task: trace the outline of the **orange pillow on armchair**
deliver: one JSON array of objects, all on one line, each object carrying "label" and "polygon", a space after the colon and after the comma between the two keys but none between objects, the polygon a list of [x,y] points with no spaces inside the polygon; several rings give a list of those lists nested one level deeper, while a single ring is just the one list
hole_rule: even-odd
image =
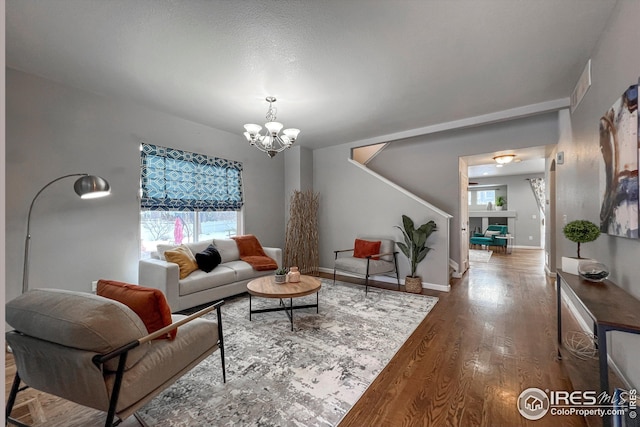
[{"label": "orange pillow on armchair", "polygon": [[[378,254],[380,253],[381,241],[372,241],[357,239],[355,239],[353,256],[357,258],[365,258],[369,256]],[[375,260],[379,260],[379,257],[371,257]]]},{"label": "orange pillow on armchair", "polygon": [[[100,279],[97,284],[97,295],[105,297],[122,303],[126,305],[140,317],[147,329],[148,333],[152,333],[164,327],[172,324],[171,310],[167,302],[164,294],[158,289],[146,287],[109,280]],[[169,332],[165,338],[174,339],[177,333],[177,328]]]}]

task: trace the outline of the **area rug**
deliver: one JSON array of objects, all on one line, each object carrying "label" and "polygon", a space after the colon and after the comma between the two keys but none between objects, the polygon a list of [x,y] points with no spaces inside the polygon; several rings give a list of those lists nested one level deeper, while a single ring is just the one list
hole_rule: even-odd
[{"label": "area rug", "polygon": [[488,250],[483,250],[469,249],[469,261],[474,262],[489,262],[490,259],[493,252],[494,251]]},{"label": "area rug", "polygon": [[[322,279],[322,287],[319,293],[319,314],[315,308],[294,310],[294,331],[290,330],[289,319],[283,311],[254,314],[249,322],[249,300],[246,294],[227,301],[222,308],[227,374],[227,382],[223,385],[219,352],[214,353],[140,410],[139,415],[151,426],[189,427],[203,426],[335,426],[357,400],[437,302],[438,298],[369,287],[367,296],[362,286]],[[255,309],[273,307],[277,300],[253,297],[252,304]],[[316,295],[293,300],[295,305],[316,303]]]}]

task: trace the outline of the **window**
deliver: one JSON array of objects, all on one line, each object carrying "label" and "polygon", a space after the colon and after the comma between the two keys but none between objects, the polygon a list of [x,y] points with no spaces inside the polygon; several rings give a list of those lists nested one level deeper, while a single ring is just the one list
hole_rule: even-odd
[{"label": "window", "polygon": [[146,144],[141,144],[141,214],[140,218],[141,258],[148,258],[160,243],[177,244],[209,240],[216,238],[227,238],[241,232],[241,210],[243,203],[242,182],[241,177],[242,167],[241,163],[194,153]]},{"label": "window", "polygon": [[468,193],[468,204],[470,208],[475,210],[482,209],[486,209],[488,203],[495,204],[496,190],[492,189],[493,190],[470,190]]},{"label": "window", "polygon": [[476,194],[477,199],[476,204],[479,205],[486,205],[489,203],[495,204],[495,190],[486,190],[484,191],[477,191]]}]

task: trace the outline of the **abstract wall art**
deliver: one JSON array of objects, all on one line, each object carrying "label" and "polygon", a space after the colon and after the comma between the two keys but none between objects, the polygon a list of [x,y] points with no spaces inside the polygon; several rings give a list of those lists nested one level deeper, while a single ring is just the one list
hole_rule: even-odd
[{"label": "abstract wall art", "polygon": [[629,87],[607,112],[601,117],[599,126],[601,159],[600,172],[600,228],[602,232],[611,235],[638,239],[639,208],[639,191],[638,168],[640,149],[638,113],[638,84]]}]

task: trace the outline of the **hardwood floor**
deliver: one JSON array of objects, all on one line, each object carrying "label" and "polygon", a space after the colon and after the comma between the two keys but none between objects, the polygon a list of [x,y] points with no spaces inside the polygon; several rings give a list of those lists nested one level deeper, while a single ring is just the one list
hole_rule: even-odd
[{"label": "hardwood floor", "polygon": [[[513,426],[525,425],[546,426],[585,426],[585,420],[580,417],[555,417],[548,414],[539,421],[527,421],[517,412],[516,401],[522,390],[531,387],[558,390],[571,390],[571,384],[561,363],[555,360],[555,293],[553,281],[543,275],[543,251],[515,249],[512,255],[494,253],[489,262],[474,262],[469,272],[452,284],[451,292],[422,291],[441,298],[434,308],[339,425],[343,427],[384,426]],[[41,408],[42,422],[35,422],[36,426],[99,426],[104,424],[104,414],[31,390],[19,395],[26,421],[31,423],[34,413],[29,414],[27,401],[33,399]],[[7,395],[15,370],[11,356],[7,355],[5,370]],[[121,427],[138,426],[131,416]],[[381,287],[396,289],[393,285],[376,283]]]},{"label": "hardwood floor", "polygon": [[556,360],[555,332],[556,318],[554,281],[545,277],[543,270],[543,250],[516,250],[510,255],[494,253],[488,263],[474,262],[468,272],[452,288],[450,293],[423,291],[423,293],[437,296],[441,299],[396,355],[340,423],[339,427],[364,426],[519,426],[524,425],[547,426],[585,426],[583,417],[553,416],[549,414],[537,421],[528,421],[519,414],[516,404],[519,393],[530,387],[555,390],[573,390],[561,363]]}]

